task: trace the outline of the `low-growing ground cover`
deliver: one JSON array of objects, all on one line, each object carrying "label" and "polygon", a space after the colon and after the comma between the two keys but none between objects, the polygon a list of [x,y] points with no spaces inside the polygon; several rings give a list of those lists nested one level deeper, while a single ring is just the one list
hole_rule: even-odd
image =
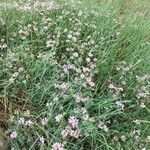
[{"label": "low-growing ground cover", "polygon": [[8,149],[17,150],[112,150],[146,150],[150,149],[150,109],[149,102],[150,80],[150,63],[149,59],[150,55],[150,25],[150,14],[149,9],[150,3],[148,0],[140,1],[136,0],[130,1],[113,0],[89,1],[67,1],[64,0],[60,1],[1,1],[0,4],[0,125],[2,129],[1,135],[8,140]]}]

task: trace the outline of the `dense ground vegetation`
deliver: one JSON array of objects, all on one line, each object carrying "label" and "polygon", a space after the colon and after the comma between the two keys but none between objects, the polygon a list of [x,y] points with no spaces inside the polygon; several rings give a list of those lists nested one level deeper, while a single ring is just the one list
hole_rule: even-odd
[{"label": "dense ground vegetation", "polygon": [[0,134],[7,139],[8,147],[12,150],[55,150],[150,150],[150,102],[149,98],[150,84],[150,63],[149,59],[150,55],[150,14],[149,10],[150,4],[149,0],[126,0],[110,0],[54,1],[0,1],[0,124],[1,128]]}]

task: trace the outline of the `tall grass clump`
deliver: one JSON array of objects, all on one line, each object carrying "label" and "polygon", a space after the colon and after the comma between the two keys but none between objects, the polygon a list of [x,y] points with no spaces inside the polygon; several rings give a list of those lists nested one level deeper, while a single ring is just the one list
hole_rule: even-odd
[{"label": "tall grass clump", "polygon": [[[138,0],[129,1],[117,0],[105,0],[59,1],[35,1],[29,0],[24,2],[20,1],[7,2],[5,1],[0,1],[0,126],[2,130],[3,139],[6,139],[8,149],[15,150],[127,150],[131,149],[146,150],[150,149],[150,119],[149,115],[150,111],[149,103],[150,79],[150,63],[149,59],[150,55],[150,25],[149,0]],[[2,143],[0,139],[0,147]]]}]

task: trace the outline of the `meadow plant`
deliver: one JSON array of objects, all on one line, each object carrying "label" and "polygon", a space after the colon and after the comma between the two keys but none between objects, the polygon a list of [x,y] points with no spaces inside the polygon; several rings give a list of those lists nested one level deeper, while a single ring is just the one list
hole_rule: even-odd
[{"label": "meadow plant", "polygon": [[0,2],[0,110],[0,117],[4,118],[8,116],[7,120],[0,119],[0,126],[4,128],[8,143],[11,150],[110,150],[126,150],[133,149],[142,150],[150,148],[150,120],[149,116],[150,110],[149,106],[150,86],[150,65],[148,60],[150,55],[149,46],[149,36],[148,15],[147,0],[142,2],[134,0],[128,5],[126,2],[117,0],[113,1],[102,0],[101,2],[95,0],[87,2],[86,0],[80,1],[38,1],[27,0],[29,1],[7,2]]}]

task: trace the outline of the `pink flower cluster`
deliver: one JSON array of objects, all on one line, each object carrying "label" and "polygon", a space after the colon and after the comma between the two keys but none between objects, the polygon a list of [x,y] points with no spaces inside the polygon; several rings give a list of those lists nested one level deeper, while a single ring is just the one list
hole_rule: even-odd
[{"label": "pink flower cluster", "polygon": [[42,125],[46,125],[48,123],[48,119],[46,117],[42,119],[41,118],[41,123]]},{"label": "pink flower cluster", "polygon": [[65,64],[62,66],[61,67],[66,75],[69,71],[69,70],[73,69],[74,71],[75,67],[73,64],[69,64],[65,65]]},{"label": "pink flower cluster", "polygon": [[56,142],[52,145],[52,150],[64,150],[64,145],[62,143]]},{"label": "pink flower cluster", "polygon": [[70,85],[70,84],[63,82],[65,83],[63,83],[60,85],[56,84],[54,85],[56,89],[57,88],[60,89],[64,91],[67,91],[69,89]]},{"label": "pink flower cluster", "polygon": [[68,136],[70,136],[77,139],[80,135],[80,131],[77,129],[73,129],[69,126],[68,126],[64,128],[61,132],[62,137],[65,138]]},{"label": "pink flower cluster", "polygon": [[99,122],[98,127],[99,128],[104,131],[106,132],[110,131],[109,130],[105,122]]},{"label": "pink flower cluster", "polygon": [[72,97],[74,97],[76,102],[79,103],[79,102],[83,102],[87,101],[87,98],[82,96],[81,94],[74,94],[74,96]]},{"label": "pink flower cluster", "polygon": [[149,92],[147,91],[141,91],[137,93],[136,96],[138,99],[145,98],[147,98],[149,96]]},{"label": "pink flower cluster", "polygon": [[62,119],[63,115],[61,114],[57,114],[59,115],[55,116],[55,120],[57,123],[61,123],[60,122]]},{"label": "pink flower cluster", "polygon": [[112,91],[119,92],[119,93],[124,91],[125,90],[121,87],[116,87],[114,84],[110,83],[109,85],[109,89]]},{"label": "pink flower cluster", "polygon": [[41,143],[42,144],[46,143],[45,142],[45,139],[42,135],[39,139],[39,140]]},{"label": "pink flower cluster", "polygon": [[30,119],[28,120],[24,120],[26,119],[21,117],[18,121],[19,124],[22,125],[30,126],[34,124],[33,123]]},{"label": "pink flower cluster", "polygon": [[78,125],[78,118],[77,120],[74,116],[70,116],[69,120],[68,121],[72,128],[76,128]]},{"label": "pink flower cluster", "polygon": [[68,121],[69,123],[69,125],[64,128],[61,132],[62,137],[64,138],[68,136],[70,136],[74,138],[78,138],[80,136],[80,132],[77,128],[78,124],[78,119],[77,119],[73,116],[71,116]]},{"label": "pink flower cluster", "polygon": [[16,139],[18,134],[16,133],[18,132],[14,131],[10,134],[10,138],[12,139]]}]

